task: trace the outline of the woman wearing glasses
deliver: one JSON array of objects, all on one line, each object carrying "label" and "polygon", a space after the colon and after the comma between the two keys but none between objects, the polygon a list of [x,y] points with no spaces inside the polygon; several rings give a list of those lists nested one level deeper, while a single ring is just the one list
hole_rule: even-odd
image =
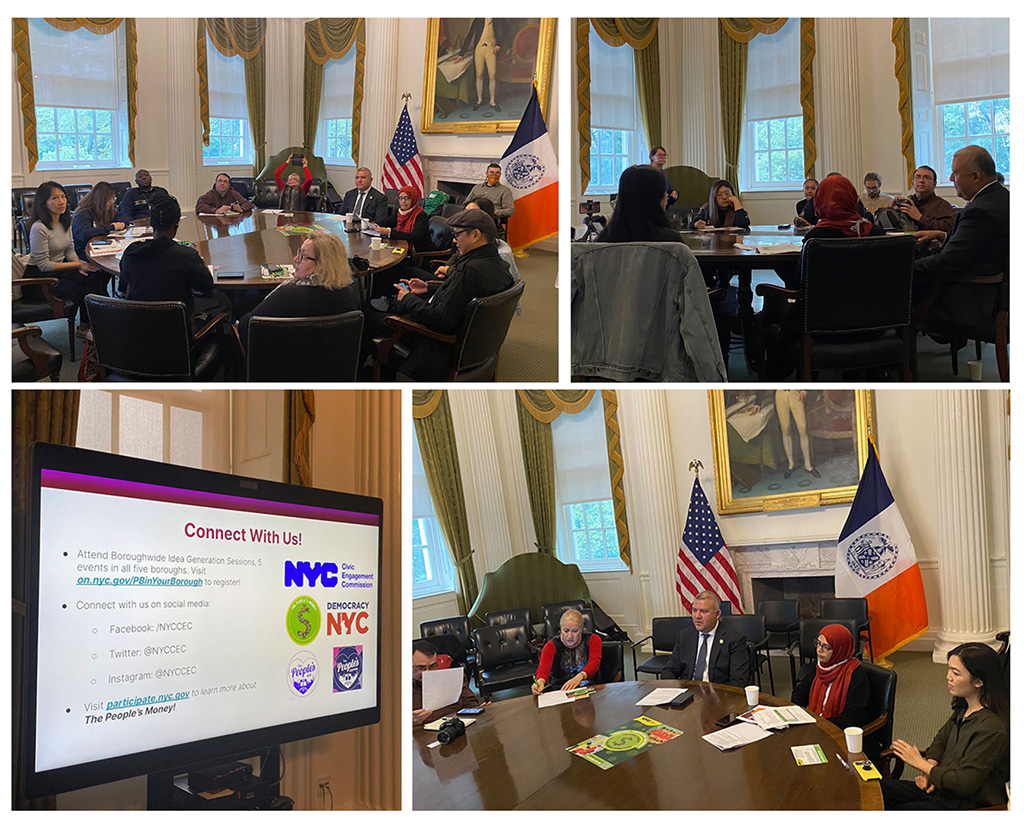
[{"label": "woman wearing glasses", "polygon": [[873,717],[870,707],[870,687],[867,674],[854,654],[855,644],[853,636],[845,626],[837,624],[823,626],[815,642],[817,662],[802,669],[791,697],[793,703],[803,706],[815,715],[825,718],[840,728],[866,725]]},{"label": "woman wearing glasses", "polygon": [[295,271],[292,279],[281,284],[266,297],[257,307],[238,322],[239,339],[245,346],[249,319],[254,316],[285,317],[310,317],[336,315],[360,309],[359,299],[351,285],[352,275],[344,245],[341,240],[331,233],[312,233],[302,244],[298,254],[294,257]]}]

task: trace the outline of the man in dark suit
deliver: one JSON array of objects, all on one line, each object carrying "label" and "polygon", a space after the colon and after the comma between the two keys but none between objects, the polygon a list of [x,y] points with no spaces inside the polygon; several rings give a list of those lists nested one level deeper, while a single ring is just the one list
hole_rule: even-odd
[{"label": "man in dark suit", "polygon": [[353,213],[377,225],[387,221],[388,209],[386,195],[372,187],[372,175],[369,169],[365,167],[359,167],[355,174],[355,188],[347,191],[343,199],[340,214]]},{"label": "man in dark suit", "polygon": [[685,628],[679,632],[670,660],[660,676],[664,679],[687,679],[743,687],[749,683],[749,660],[745,638],[733,632],[719,622],[721,612],[718,597],[708,590],[697,595],[691,606],[694,629]]},{"label": "man in dark suit", "polygon": [[967,284],[964,280],[1003,273],[1009,276],[1009,192],[998,180],[993,159],[985,147],[970,145],[954,153],[950,178],[958,195],[969,203],[959,212],[950,234],[937,230],[923,230],[915,233],[920,243],[938,242],[942,246],[939,252],[917,260],[914,266],[915,303],[922,301],[937,287],[938,296],[930,311],[931,318],[964,324],[985,326],[991,322],[998,304],[1000,287]]}]

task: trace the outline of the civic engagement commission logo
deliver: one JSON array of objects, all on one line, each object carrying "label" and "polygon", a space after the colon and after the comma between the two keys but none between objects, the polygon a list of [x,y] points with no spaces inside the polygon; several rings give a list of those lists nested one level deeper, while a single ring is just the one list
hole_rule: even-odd
[{"label": "civic engagement commission logo", "polygon": [[288,668],[288,682],[293,694],[303,698],[315,688],[319,678],[319,669],[314,655],[306,650],[296,654],[292,659]]},{"label": "civic engagement commission logo", "polygon": [[362,688],[363,646],[348,646],[334,648],[334,661],[333,692],[338,692],[355,690]]},{"label": "civic engagement commission logo", "polygon": [[899,553],[898,542],[883,532],[868,532],[857,537],[847,549],[846,561],[851,571],[862,579],[873,580],[885,575],[895,566]]},{"label": "civic engagement commission logo", "polygon": [[286,628],[291,639],[298,645],[308,645],[318,636],[321,625],[321,613],[318,605],[315,600],[308,596],[302,595],[294,599],[288,608],[286,616]]}]

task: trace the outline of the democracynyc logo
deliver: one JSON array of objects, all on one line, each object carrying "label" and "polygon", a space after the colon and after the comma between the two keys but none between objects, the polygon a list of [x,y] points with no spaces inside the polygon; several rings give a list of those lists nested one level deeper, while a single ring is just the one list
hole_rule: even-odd
[{"label": "democracynyc logo", "polygon": [[849,546],[846,556],[847,565],[854,574],[866,580],[874,580],[887,574],[896,564],[899,553],[898,543],[891,537],[881,532],[868,532],[857,537]]},{"label": "democracynyc logo", "polygon": [[286,628],[291,639],[298,645],[308,645],[318,636],[321,625],[321,614],[319,606],[313,598],[302,594],[294,600],[288,608],[286,615]]},{"label": "democracynyc logo", "polygon": [[334,661],[333,692],[338,692],[355,690],[362,688],[363,646],[348,646],[334,648]]},{"label": "democracynyc logo", "polygon": [[288,668],[288,682],[293,694],[303,698],[315,688],[319,678],[319,669],[315,656],[306,650],[296,654],[292,659]]},{"label": "democracynyc logo", "polygon": [[543,178],[546,168],[540,157],[530,154],[523,154],[517,156],[506,165],[506,179],[512,187],[520,189],[527,189],[538,183]]}]

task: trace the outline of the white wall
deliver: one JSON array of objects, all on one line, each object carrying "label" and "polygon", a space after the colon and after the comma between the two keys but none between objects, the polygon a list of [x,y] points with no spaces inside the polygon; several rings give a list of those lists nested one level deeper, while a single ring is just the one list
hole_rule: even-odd
[{"label": "white wall", "polygon": [[[674,597],[671,611],[658,611],[651,588],[664,561],[674,562],[693,479],[686,466],[697,457],[707,466],[701,477],[704,490],[714,504],[714,473],[707,391],[667,390],[656,393],[667,414],[667,440],[626,440],[631,430],[642,429],[629,414],[635,403],[624,394],[618,411],[625,453],[666,448],[671,464],[668,480],[674,484],[674,515],[680,530],[671,549],[660,544],[656,553],[638,536],[639,524],[655,513],[630,486],[630,458],[626,462],[627,515],[630,520],[635,572],[587,573],[586,578],[594,598],[634,639],[648,632],[650,616],[679,614],[683,610]],[[467,405],[463,391],[450,393],[467,506],[475,510],[470,529],[478,580],[504,562],[503,551],[493,549],[493,534],[501,529],[510,540],[513,554],[533,549],[532,522],[525,526],[522,519],[529,511],[521,460],[512,391],[486,391],[486,404]],[[877,445],[884,473],[915,544],[928,599],[930,631],[909,647],[928,651],[941,624],[942,600],[939,585],[938,520],[943,513],[936,476],[943,467],[933,446],[936,419],[935,392],[928,390],[879,390],[875,392]],[[1007,393],[985,390],[983,431],[988,494],[983,515],[988,522],[993,618],[999,628],[1009,627],[1009,506]],[[731,547],[770,542],[836,541],[851,507],[841,506],[717,517],[724,537]],[[453,594],[413,601],[413,634],[421,621],[457,614]],[[489,440],[484,456],[469,451],[461,444],[470,437]],[[489,485],[484,483],[477,459],[491,461]],[[503,497],[504,504],[482,504],[481,498]],[[486,507],[485,523],[481,523],[479,510]]]}]

